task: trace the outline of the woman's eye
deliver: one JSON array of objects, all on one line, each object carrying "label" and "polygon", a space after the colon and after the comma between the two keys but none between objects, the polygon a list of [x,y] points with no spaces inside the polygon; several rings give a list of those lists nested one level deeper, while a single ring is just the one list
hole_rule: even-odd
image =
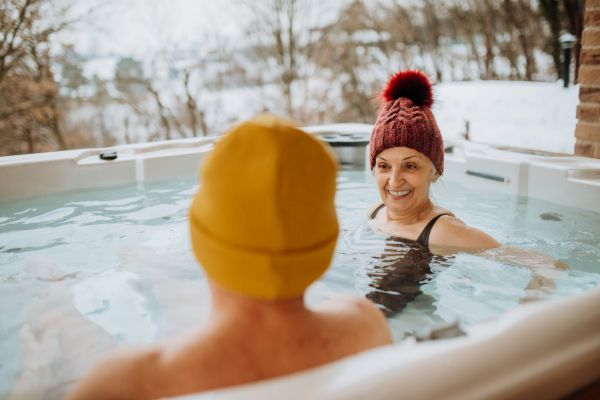
[{"label": "woman's eye", "polygon": [[387,167],[387,165],[381,164],[379,166],[380,169],[386,169]]},{"label": "woman's eye", "polygon": [[416,167],[416,165],[410,164],[406,165],[406,168],[409,169],[415,169]]}]

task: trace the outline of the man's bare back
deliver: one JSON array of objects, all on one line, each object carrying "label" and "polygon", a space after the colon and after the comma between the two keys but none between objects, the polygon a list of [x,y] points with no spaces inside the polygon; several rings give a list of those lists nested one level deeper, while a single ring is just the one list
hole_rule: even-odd
[{"label": "man's bare back", "polygon": [[392,343],[392,339],[383,314],[368,300],[349,296],[339,296],[324,302],[314,310],[305,309],[301,298],[270,303],[246,299],[212,284],[211,288],[215,305],[206,328],[194,333],[176,336],[152,345],[124,349],[106,358],[94,368],[67,399],[153,399],[199,392],[271,378],[318,366],[370,348]]}]

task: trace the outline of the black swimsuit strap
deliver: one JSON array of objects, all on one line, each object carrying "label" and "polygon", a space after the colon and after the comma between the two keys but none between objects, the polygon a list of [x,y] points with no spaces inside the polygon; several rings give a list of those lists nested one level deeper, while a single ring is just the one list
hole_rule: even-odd
[{"label": "black swimsuit strap", "polygon": [[432,228],[439,218],[445,215],[450,215],[448,214],[440,214],[432,219],[427,225],[422,232],[418,238],[417,241],[419,243],[423,246],[427,248],[428,248],[429,238]]},{"label": "black swimsuit strap", "polygon": [[385,203],[382,203],[381,205],[376,208],[372,214],[371,213],[370,219],[374,219],[377,214],[381,209],[385,207]]},{"label": "black swimsuit strap", "polygon": [[[445,215],[450,215],[448,214],[440,214],[432,219],[427,225],[422,232],[418,238],[417,242],[426,248],[428,248],[429,238],[432,228],[439,218]],[[383,203],[374,210],[369,219],[374,219],[379,211],[385,207],[385,203]]]}]

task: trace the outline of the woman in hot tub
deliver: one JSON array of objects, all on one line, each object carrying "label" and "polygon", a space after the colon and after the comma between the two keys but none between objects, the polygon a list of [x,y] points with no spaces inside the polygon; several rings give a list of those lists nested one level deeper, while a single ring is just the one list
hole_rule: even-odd
[{"label": "woman in hot tub", "polygon": [[556,289],[554,281],[566,265],[542,254],[518,247],[504,246],[486,233],[465,224],[450,211],[433,204],[430,198],[430,187],[444,172],[444,149],[443,140],[431,110],[433,103],[432,87],[428,78],[422,71],[406,70],[393,76],[379,96],[380,106],[378,118],[371,137],[370,146],[370,166],[382,200],[370,206],[367,214],[372,229],[391,236],[387,241],[382,263],[367,274],[372,278],[371,287],[376,288],[366,296],[381,305],[388,316],[399,312],[420,293],[420,286],[431,277],[430,261],[444,255],[450,255],[458,250],[497,260],[528,267],[532,270],[532,279],[526,289],[526,295],[520,302],[533,300],[550,296]]}]

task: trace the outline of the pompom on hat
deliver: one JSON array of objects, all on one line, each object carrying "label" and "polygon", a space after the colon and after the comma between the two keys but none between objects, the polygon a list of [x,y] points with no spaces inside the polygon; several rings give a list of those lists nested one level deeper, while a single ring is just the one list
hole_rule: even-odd
[{"label": "pompom on hat", "polygon": [[271,300],[290,298],[301,295],[308,286],[326,271],[331,261],[337,240],[339,228],[334,202],[336,187],[337,163],[331,151],[317,139],[294,127],[288,121],[269,115],[261,115],[253,120],[240,124],[225,135],[208,155],[201,169],[201,185],[190,209],[190,224],[192,247],[197,258],[208,276],[221,287],[252,298]]},{"label": "pompom on hat", "polygon": [[427,75],[417,70],[404,70],[391,77],[377,99],[380,104],[378,118],[370,139],[370,165],[373,170],[377,155],[388,148],[397,147],[407,147],[420,152],[428,157],[433,163],[439,176],[443,175],[444,161],[444,147],[442,137],[431,110],[433,102],[432,86]]}]

